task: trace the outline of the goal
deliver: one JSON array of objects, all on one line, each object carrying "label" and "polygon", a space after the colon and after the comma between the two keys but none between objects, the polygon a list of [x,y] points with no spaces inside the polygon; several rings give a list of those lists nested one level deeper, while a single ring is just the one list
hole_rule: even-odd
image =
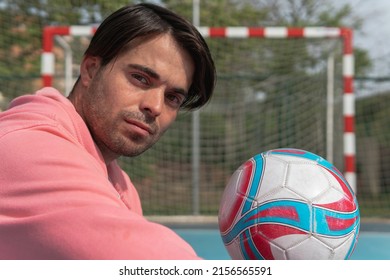
[{"label": "goal", "polygon": [[[218,81],[214,96],[209,104],[195,113],[182,112],[171,128],[153,148],[136,158],[121,158],[120,163],[129,175],[140,193],[146,215],[217,215],[221,194],[230,176],[239,165],[255,154],[274,148],[290,147],[308,150],[324,157],[335,164],[345,175],[352,187],[356,190],[355,158],[354,105],[353,83],[354,67],[352,40],[352,31],[347,28],[309,27],[300,28],[274,27],[198,27],[208,42],[217,67]],[[44,86],[54,86],[68,93],[78,74],[78,65],[90,37],[97,28],[93,26],[45,27],[43,34],[42,79]]]}]

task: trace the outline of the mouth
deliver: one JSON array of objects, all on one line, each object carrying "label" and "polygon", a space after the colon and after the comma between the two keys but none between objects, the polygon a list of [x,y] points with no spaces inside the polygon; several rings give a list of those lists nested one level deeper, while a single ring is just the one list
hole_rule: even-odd
[{"label": "mouth", "polygon": [[148,135],[154,134],[154,131],[151,126],[148,125],[143,122],[132,119],[125,119],[126,123],[131,126],[131,129],[135,132],[139,134],[147,136]]}]

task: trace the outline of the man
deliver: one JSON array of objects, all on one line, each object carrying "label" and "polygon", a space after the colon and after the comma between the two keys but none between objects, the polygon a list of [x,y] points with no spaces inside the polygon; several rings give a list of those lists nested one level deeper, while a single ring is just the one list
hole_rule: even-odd
[{"label": "man", "polygon": [[138,194],[127,175],[121,170],[116,161],[119,156],[136,156],[148,149],[156,142],[176,118],[179,109],[196,109],[207,103],[211,96],[215,85],[215,68],[207,45],[194,26],[165,8],[150,4],[140,4],[132,6],[127,6],[115,12],[100,25],[86,51],[80,67],[80,75],[70,95],[66,98],[53,88],[44,88],[32,95],[23,96],[12,101],[8,110],[0,114],[0,155],[2,162],[0,174],[0,259],[199,259],[193,249],[170,229],[147,221],[143,216]]}]

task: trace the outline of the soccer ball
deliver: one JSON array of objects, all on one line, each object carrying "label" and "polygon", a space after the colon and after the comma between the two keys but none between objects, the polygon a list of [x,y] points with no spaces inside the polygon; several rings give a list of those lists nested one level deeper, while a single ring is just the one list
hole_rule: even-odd
[{"label": "soccer ball", "polygon": [[341,173],[330,163],[318,155],[302,150],[289,148],[272,150],[256,155],[241,165],[234,173],[230,179],[224,191],[219,210],[218,222],[222,239],[227,250],[232,259],[326,259],[348,259],[352,253],[356,244],[360,225],[360,218],[357,200],[353,191]]}]

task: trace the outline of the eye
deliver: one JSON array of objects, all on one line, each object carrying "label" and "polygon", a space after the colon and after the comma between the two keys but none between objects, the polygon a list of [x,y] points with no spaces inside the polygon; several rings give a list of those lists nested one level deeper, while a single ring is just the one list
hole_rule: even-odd
[{"label": "eye", "polygon": [[136,73],[132,73],[131,76],[132,79],[136,81],[135,82],[143,86],[148,86],[149,84],[149,80],[143,75]]},{"label": "eye", "polygon": [[166,99],[168,100],[172,107],[178,108],[182,105],[185,100],[185,96],[183,94],[179,93],[169,93],[167,94],[166,95]]}]

